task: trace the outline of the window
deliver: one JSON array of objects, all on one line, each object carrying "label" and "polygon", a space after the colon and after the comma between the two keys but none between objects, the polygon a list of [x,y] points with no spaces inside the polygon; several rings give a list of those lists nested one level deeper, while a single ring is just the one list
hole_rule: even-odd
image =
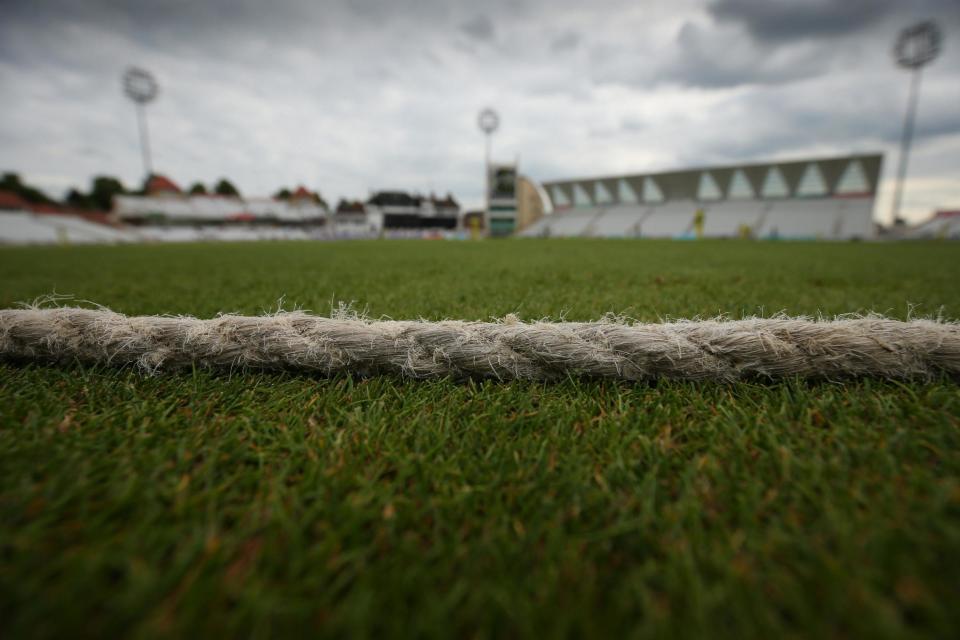
[{"label": "window", "polygon": [[555,207],[566,207],[570,206],[570,202],[563,190],[560,186],[554,186],[551,190],[552,199]]},{"label": "window", "polygon": [[814,163],[810,163],[806,167],[799,183],[796,194],[799,197],[810,197],[825,196],[828,190],[826,184],[818,165]]},{"label": "window", "polygon": [[603,183],[596,181],[594,191],[596,204],[608,204],[614,201],[610,193]]},{"label": "window", "polygon": [[768,171],[761,190],[761,193],[764,198],[781,198],[789,196],[789,189],[785,179],[781,171],[776,167],[771,167]]},{"label": "window", "polygon": [[865,174],[864,170],[860,161],[854,160],[849,163],[838,181],[835,191],[837,195],[863,194],[870,192],[870,187]]},{"label": "window", "polygon": [[699,177],[699,181],[697,189],[697,200],[717,200],[722,198],[722,193],[711,173],[707,172],[702,172]]},{"label": "window", "polygon": [[637,196],[634,190],[625,179],[620,179],[617,186],[618,194],[618,200],[623,203],[636,203],[638,200]]},{"label": "window", "polygon": [[745,174],[741,169],[737,169],[732,176],[728,191],[728,199],[751,199],[755,198],[755,193],[750,183]]},{"label": "window", "polygon": [[643,198],[644,202],[663,202],[665,199],[662,192],[657,184],[652,177],[648,176],[644,178],[643,185]]},{"label": "window", "polygon": [[574,206],[579,207],[591,206],[592,202],[591,199],[584,188],[582,184],[574,184],[573,188],[574,200]]}]

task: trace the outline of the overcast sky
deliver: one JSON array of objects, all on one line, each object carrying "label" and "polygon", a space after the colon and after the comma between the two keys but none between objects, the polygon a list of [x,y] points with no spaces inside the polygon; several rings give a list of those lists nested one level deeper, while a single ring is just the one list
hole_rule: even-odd
[{"label": "overcast sky", "polygon": [[70,186],[86,187],[92,174],[111,174],[134,186],[142,176],[134,109],[121,93],[120,76],[129,64],[153,71],[162,89],[148,113],[156,169],[183,185],[227,176],[247,195],[261,195],[301,183],[331,199],[366,196],[370,189],[398,188],[453,193],[468,206],[482,202],[483,139],[476,126],[477,111],[490,104],[500,112],[502,125],[493,142],[495,160],[519,159],[522,172],[541,180],[879,150],[886,153],[878,219],[889,219],[889,195],[908,89],[908,74],[892,64],[891,46],[899,28],[921,19],[936,18],[944,32],[943,55],[925,70],[905,206],[910,218],[925,217],[934,207],[960,207],[960,2],[956,0],[714,0],[576,0],[419,0],[182,0],[163,2],[3,0],[0,10],[0,166],[59,195]]}]

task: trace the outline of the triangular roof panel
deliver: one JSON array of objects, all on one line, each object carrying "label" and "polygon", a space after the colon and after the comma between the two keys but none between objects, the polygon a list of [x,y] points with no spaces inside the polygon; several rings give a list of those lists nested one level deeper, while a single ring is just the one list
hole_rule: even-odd
[{"label": "triangular roof panel", "polygon": [[573,186],[573,194],[574,196],[573,205],[577,207],[586,206],[592,206],[592,200],[583,185],[576,182]]},{"label": "triangular roof panel", "polygon": [[775,166],[769,168],[765,177],[761,193],[762,197],[767,198],[782,198],[790,196],[789,188],[782,172]]},{"label": "triangular roof panel", "polygon": [[699,200],[716,200],[721,199],[723,195],[714,178],[711,173],[705,171],[699,175],[696,198]]},{"label": "triangular roof panel", "polygon": [[614,199],[604,184],[598,181],[595,185],[594,193],[595,195],[595,200],[597,204],[607,204],[612,203]]},{"label": "triangular roof panel", "polygon": [[569,199],[560,185],[554,185],[550,190],[553,203],[555,207],[566,207],[570,206],[570,201]]},{"label": "triangular roof panel", "polygon": [[643,182],[643,202],[663,202],[665,199],[662,191],[655,180],[650,176],[645,176]]},{"label": "triangular roof panel", "polygon": [[796,191],[796,196],[801,197],[814,197],[827,195],[828,191],[827,185],[819,166],[815,163],[811,162],[805,167]]},{"label": "triangular roof panel", "polygon": [[733,174],[728,188],[727,199],[752,199],[757,197],[753,187],[742,169],[737,169]]},{"label": "triangular roof panel", "polygon": [[626,179],[621,178],[617,183],[617,200],[622,203],[637,203],[638,199],[637,194],[627,181]]},{"label": "triangular roof panel", "polygon": [[856,195],[869,193],[870,186],[860,160],[851,160],[838,181],[835,191],[836,195]]}]

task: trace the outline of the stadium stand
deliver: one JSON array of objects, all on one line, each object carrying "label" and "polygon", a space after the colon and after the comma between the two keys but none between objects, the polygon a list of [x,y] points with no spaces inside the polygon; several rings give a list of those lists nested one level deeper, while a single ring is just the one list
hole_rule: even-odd
[{"label": "stadium stand", "polygon": [[692,235],[693,221],[694,215],[698,207],[696,203],[689,201],[682,201],[678,202],[671,202],[651,207],[651,212],[639,226],[639,236],[654,238],[680,238]]},{"label": "stadium stand", "polygon": [[0,242],[7,244],[46,244],[57,243],[59,239],[56,229],[50,225],[45,225],[38,221],[38,217],[28,212],[5,212],[0,222]]},{"label": "stadium stand", "polygon": [[153,226],[136,229],[137,238],[150,242],[243,242],[254,241],[328,239],[328,231],[287,227],[245,226],[171,226],[167,227]]},{"label": "stadium stand", "polygon": [[665,238],[750,236],[789,239],[859,239],[873,237],[872,213],[883,155],[871,154],[807,160],[698,169],[650,174],[548,182],[542,186],[553,211],[522,231],[519,235],[532,237],[555,236],[641,237]]},{"label": "stadium stand", "polygon": [[521,237],[550,237],[550,226],[552,221],[558,217],[551,215],[547,215],[530,224],[518,233],[517,235]]},{"label": "stadium stand", "polygon": [[25,211],[0,213],[0,243],[7,244],[81,244],[130,242],[136,240],[134,236],[124,231],[100,224],[89,222],[77,216],[63,215],[39,215]]},{"label": "stadium stand", "polygon": [[544,216],[524,229],[518,235],[525,237],[555,237],[588,236],[596,235],[596,222],[603,214],[603,208],[590,208],[573,210],[559,216]]},{"label": "stadium stand", "polygon": [[570,236],[587,235],[588,228],[591,222],[599,213],[596,209],[591,208],[589,209],[582,209],[572,210],[565,215],[553,220],[550,222],[548,235],[561,237]]},{"label": "stadium stand", "polygon": [[821,239],[866,238],[872,233],[872,203],[859,200],[829,199],[783,201],[772,206],[761,227],[755,231],[757,236],[770,238]]},{"label": "stadium stand", "polygon": [[744,227],[754,233],[762,223],[765,211],[771,206],[767,203],[756,201],[749,201],[735,200],[712,203],[704,207],[704,235],[711,237],[739,237]]},{"label": "stadium stand", "polygon": [[198,195],[177,197],[161,196],[115,196],[114,201],[114,214],[117,219],[133,224],[150,224],[159,222],[192,224],[258,221],[292,223],[323,223],[329,215],[326,209],[312,202],[301,202],[267,199],[239,198]]},{"label": "stadium stand", "polygon": [[602,215],[594,223],[594,235],[598,237],[627,237],[638,236],[644,220],[652,214],[653,207],[639,207],[619,205],[605,208]]},{"label": "stadium stand", "polygon": [[945,239],[960,240],[960,210],[942,210],[936,212],[932,217],[906,231],[903,237],[907,239]]},{"label": "stadium stand", "polygon": [[439,198],[434,195],[426,196],[399,191],[380,191],[372,195],[362,207],[366,214],[365,224],[373,229],[376,234],[381,230],[394,231],[427,230],[454,230],[458,226],[460,206],[450,193],[444,198]]}]

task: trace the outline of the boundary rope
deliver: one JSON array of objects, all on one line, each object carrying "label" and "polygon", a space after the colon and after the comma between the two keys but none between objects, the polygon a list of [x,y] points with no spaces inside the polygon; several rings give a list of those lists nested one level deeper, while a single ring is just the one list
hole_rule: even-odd
[{"label": "boundary rope", "polygon": [[211,319],[165,316],[127,316],[104,309],[34,308],[0,310],[0,358],[8,360],[86,363],[138,367],[146,372],[193,367],[300,370],[332,375],[397,374],[418,379],[437,377],[554,380],[570,376],[634,380],[671,379],[732,381],[754,377],[779,378],[794,376],[820,378],[878,377],[899,379],[930,378],[946,374],[960,380],[960,324],[926,319],[899,321],[876,316],[835,318],[830,320],[784,317],[632,324],[614,319],[595,322],[522,322],[510,315],[498,322],[440,321],[375,321],[351,316],[324,318],[301,312],[285,312],[257,317],[222,315]]}]

